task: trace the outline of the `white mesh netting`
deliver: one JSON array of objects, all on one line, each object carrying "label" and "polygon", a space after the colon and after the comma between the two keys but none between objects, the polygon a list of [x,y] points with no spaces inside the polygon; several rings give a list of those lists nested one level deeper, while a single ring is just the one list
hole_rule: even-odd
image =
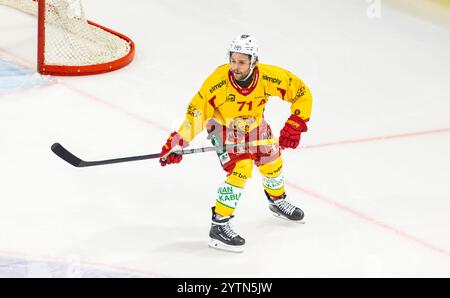
[{"label": "white mesh netting", "polygon": [[[85,66],[106,63],[116,60],[126,55],[130,52],[130,46],[128,42],[114,34],[89,24],[85,17],[81,0],[46,0],[46,9],[45,16],[37,16],[40,18],[45,17],[45,40],[44,63],[48,65],[71,66]],[[38,15],[38,6],[36,0],[0,0],[0,4],[7,5],[33,15]]]}]

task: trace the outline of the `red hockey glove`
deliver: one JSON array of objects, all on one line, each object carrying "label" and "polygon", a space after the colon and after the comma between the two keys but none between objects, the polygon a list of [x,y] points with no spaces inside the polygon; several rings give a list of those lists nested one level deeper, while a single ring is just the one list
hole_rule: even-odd
[{"label": "red hockey glove", "polygon": [[182,155],[175,154],[170,152],[180,150],[186,147],[190,144],[188,142],[182,139],[178,132],[172,132],[168,139],[167,140],[166,144],[162,147],[162,150],[160,154],[160,162],[161,166],[167,166],[165,165],[170,164],[179,163],[182,159]]},{"label": "red hockey glove", "polygon": [[281,149],[290,148],[295,148],[299,145],[300,141],[300,137],[301,133],[307,131],[307,126],[304,120],[298,116],[293,113],[286,122],[283,128],[280,133],[279,142]]}]

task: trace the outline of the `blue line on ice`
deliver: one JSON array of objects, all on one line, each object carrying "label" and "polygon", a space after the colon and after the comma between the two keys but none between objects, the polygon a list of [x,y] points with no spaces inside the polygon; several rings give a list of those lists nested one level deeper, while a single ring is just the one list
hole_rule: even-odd
[{"label": "blue line on ice", "polygon": [[21,278],[66,278],[119,278],[142,277],[136,273],[122,272],[118,270],[106,268],[101,268],[97,266],[81,264],[76,258],[66,260],[68,262],[59,261],[37,260],[26,258],[0,256],[0,278],[10,277]]},{"label": "blue line on ice", "polygon": [[7,93],[27,89],[36,86],[42,86],[50,83],[46,77],[42,76],[35,72],[31,72],[18,66],[0,59],[0,93]]}]

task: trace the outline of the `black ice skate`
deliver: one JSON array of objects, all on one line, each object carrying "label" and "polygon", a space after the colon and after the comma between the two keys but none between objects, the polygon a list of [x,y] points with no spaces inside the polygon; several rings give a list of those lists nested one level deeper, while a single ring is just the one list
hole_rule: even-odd
[{"label": "black ice skate", "polygon": [[270,203],[269,207],[271,212],[274,216],[294,221],[301,221],[304,217],[304,212],[299,208],[292,204],[286,200],[286,195],[284,194],[279,198],[275,199],[275,198],[271,196],[265,191],[266,196]]},{"label": "black ice skate", "polygon": [[209,246],[213,248],[229,251],[236,252],[241,252],[244,250],[245,240],[236,233],[235,233],[230,225],[230,220],[235,216],[226,217],[222,217],[215,213],[215,207],[212,207],[212,223],[209,235],[210,237],[210,241]]}]

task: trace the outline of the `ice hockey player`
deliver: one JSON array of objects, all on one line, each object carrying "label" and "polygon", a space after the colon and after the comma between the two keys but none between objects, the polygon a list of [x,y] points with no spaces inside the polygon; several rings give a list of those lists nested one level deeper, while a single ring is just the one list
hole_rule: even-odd
[{"label": "ice hockey player", "polygon": [[[253,163],[257,166],[263,177],[262,182],[265,195],[269,203],[269,209],[275,216],[294,221],[303,220],[304,212],[286,199],[282,169],[283,164],[280,149],[295,148],[299,145],[301,134],[307,131],[307,122],[311,114],[312,98],[310,91],[303,81],[290,72],[279,67],[258,63],[258,44],[253,36],[244,34],[233,40],[228,51],[229,63],[218,67],[206,80],[199,91],[189,103],[185,119],[178,131],[171,133],[160,154],[160,162],[162,166],[179,163],[183,157],[172,152],[188,146],[190,141],[206,128],[208,137],[214,145],[225,148],[217,153],[222,166],[227,174],[226,180],[219,186],[215,199],[215,205],[212,209],[212,222],[210,230],[210,247],[237,252],[244,251],[245,240],[232,229],[230,222],[238,202],[242,195],[247,179],[251,178]],[[280,133],[278,144],[273,142],[275,137],[264,119],[264,110],[270,96],[277,96],[290,104],[291,113]],[[246,144],[236,146],[231,144]]]}]

